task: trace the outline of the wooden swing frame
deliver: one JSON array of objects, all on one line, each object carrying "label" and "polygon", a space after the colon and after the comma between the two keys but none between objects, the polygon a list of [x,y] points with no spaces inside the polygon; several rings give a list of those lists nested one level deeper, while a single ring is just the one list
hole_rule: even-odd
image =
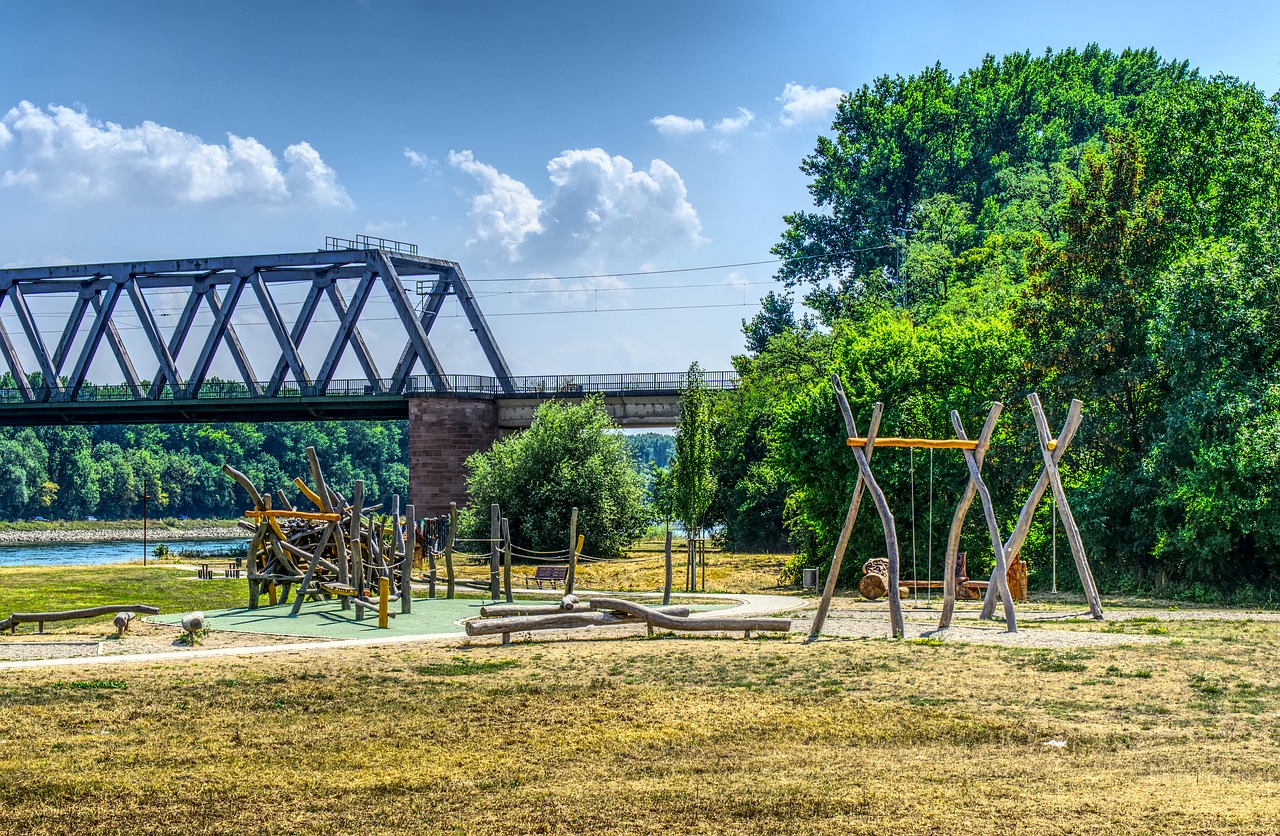
[{"label": "wooden swing frame", "polygon": [[895,523],[886,498],[870,469],[870,458],[876,446],[961,450],[970,476],[954,515],[948,536],[943,584],[943,605],[939,626],[941,630],[951,626],[956,592],[955,575],[962,526],[975,494],[980,498],[996,564],[988,585],[980,618],[989,620],[993,615],[997,597],[1002,601],[1008,633],[1017,632],[1016,616],[1007,578],[1007,567],[1023,546],[1035,511],[1047,487],[1052,488],[1093,616],[1102,619],[1101,605],[1078,531],[1067,503],[1057,466],[1080,423],[1082,403],[1073,399],[1064,428],[1057,439],[1052,438],[1037,394],[1029,395],[1044,465],[1038,480],[1022,510],[1008,542],[1002,540],[990,493],[981,477],[981,468],[1003,403],[993,402],[977,440],[969,440],[957,410],[950,415],[956,439],[876,438],[883,412],[883,402],[875,403],[866,436],[859,436],[839,375],[832,374],[832,384],[859,471],[851,503],[838,538],[823,593],[809,633],[809,642],[820,635],[833,598],[839,573],[864,492],[870,492],[883,526],[888,564],[888,588],[892,637],[903,638],[905,629],[899,594],[900,560]]}]

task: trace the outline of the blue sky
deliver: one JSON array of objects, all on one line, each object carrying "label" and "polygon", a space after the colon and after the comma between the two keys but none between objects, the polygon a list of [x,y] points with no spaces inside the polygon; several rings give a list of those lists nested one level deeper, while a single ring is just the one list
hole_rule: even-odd
[{"label": "blue sky", "polygon": [[[0,265],[13,266],[311,250],[327,236],[366,233],[417,243],[424,254],[461,262],[513,370],[520,374],[681,370],[691,361],[720,370],[742,349],[740,325],[771,285],[770,263],[683,272],[685,268],[767,261],[787,213],[810,206],[799,162],[829,125],[835,96],[885,74],[910,74],[938,61],[957,75],[989,54],[1087,45],[1154,47],[1166,58],[1242,77],[1272,94],[1280,87],[1280,14],[1269,4],[1138,3],[592,2],[427,3],[402,0],[313,0],[309,2],[36,2],[0,1]],[[449,373],[485,372],[485,363],[457,318],[439,325],[432,337]],[[364,331],[377,352],[398,354],[394,329],[378,329],[376,302]],[[250,344],[268,334],[248,313],[237,326]],[[105,383],[119,378],[119,370],[104,364],[93,371]],[[36,311],[56,333],[60,311]],[[162,311],[181,306],[179,298],[153,302]]]}]

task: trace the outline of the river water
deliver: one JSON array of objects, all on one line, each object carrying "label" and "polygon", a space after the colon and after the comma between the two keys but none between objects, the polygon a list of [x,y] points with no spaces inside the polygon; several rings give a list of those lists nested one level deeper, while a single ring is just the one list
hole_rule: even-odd
[{"label": "river water", "polygon": [[[88,543],[21,543],[0,545],[0,566],[64,566],[140,562],[143,557],[143,545],[141,540]],[[148,562],[152,559],[156,545],[164,544],[175,556],[180,552],[193,554],[179,558],[186,563],[213,562],[232,559],[225,557],[201,557],[201,555],[222,554],[234,550],[244,553],[244,542],[238,539],[174,540],[149,538],[146,549]]]}]

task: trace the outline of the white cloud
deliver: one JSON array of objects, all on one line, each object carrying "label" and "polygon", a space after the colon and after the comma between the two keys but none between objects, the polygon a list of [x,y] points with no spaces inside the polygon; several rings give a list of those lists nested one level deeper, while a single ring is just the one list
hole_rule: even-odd
[{"label": "white cloud", "polygon": [[52,104],[46,110],[24,100],[3,115],[0,148],[13,155],[0,179],[1,186],[26,188],[55,200],[121,200],[175,204],[225,201],[310,204],[326,206],[351,206],[351,201],[332,170],[309,143],[301,142],[285,148],[283,170],[272,151],[255,139],[228,134],[226,145],[204,143],[199,137],[148,121],[132,128],[91,119],[85,111]]},{"label": "white cloud", "polygon": [[742,107],[738,107],[738,117],[726,117],[722,119],[714,125],[714,130],[723,134],[733,134],[741,131],[748,127],[755,118],[755,114],[751,111]]},{"label": "white cloud", "polygon": [[524,184],[498,171],[494,167],[477,161],[470,149],[459,152],[451,151],[448,158],[450,165],[476,178],[484,189],[482,193],[472,198],[469,215],[474,221],[478,240],[497,240],[513,260],[518,257],[518,250],[526,237],[544,231],[539,219],[541,203]]},{"label": "white cloud", "polygon": [[654,125],[662,135],[677,136],[704,132],[706,128],[702,119],[691,119],[675,115],[667,115],[650,119],[650,124]]},{"label": "white cloud", "polygon": [[794,83],[787,83],[777,100],[782,106],[783,112],[779,120],[782,125],[786,126],[827,119],[833,114],[844,92],[837,87],[818,88],[805,86]]},{"label": "white cloud", "polygon": [[485,190],[472,199],[472,215],[478,241],[497,241],[511,259],[533,255],[547,258],[572,257],[580,262],[592,258],[606,261],[622,256],[650,257],[655,252],[676,243],[702,243],[701,223],[679,174],[663,160],[652,160],[647,170],[637,170],[629,160],[597,148],[564,151],[547,164],[550,193],[541,201],[524,184],[475,159],[469,150],[449,156],[451,165],[473,175]]},{"label": "white cloud", "polygon": [[432,176],[440,173],[441,167],[439,161],[410,148],[404,147],[404,156],[409,161],[412,166],[422,168],[426,170],[428,175]]}]

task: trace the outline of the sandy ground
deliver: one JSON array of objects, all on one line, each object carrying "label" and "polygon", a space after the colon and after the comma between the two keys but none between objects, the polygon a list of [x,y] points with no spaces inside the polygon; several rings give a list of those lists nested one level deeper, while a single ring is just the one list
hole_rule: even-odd
[{"label": "sandy ground", "polygon": [[150,654],[183,650],[197,650],[307,643],[324,643],[324,639],[291,636],[287,637],[227,631],[209,631],[194,648],[176,641],[183,633],[179,627],[153,623],[139,619],[132,622],[123,639],[116,639],[111,621],[42,635],[34,632],[29,625],[24,625],[16,635],[0,635],[0,661],[12,661],[105,655]]}]

